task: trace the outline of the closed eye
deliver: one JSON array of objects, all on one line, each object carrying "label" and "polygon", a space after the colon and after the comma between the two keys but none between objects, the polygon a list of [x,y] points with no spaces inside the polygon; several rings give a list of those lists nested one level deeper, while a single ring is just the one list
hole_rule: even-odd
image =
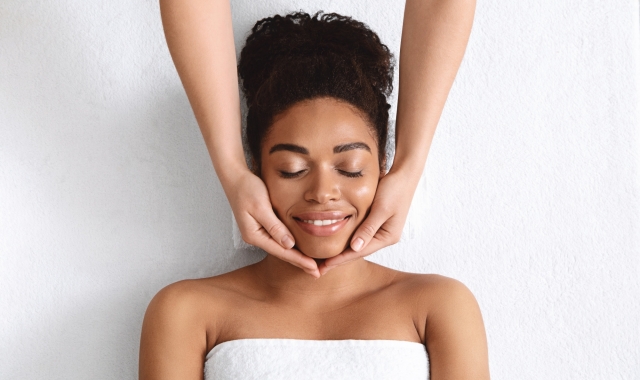
[{"label": "closed eye", "polygon": [[339,173],[347,177],[352,178],[362,177],[362,171],[355,172],[351,172],[342,170],[338,170]]},{"label": "closed eye", "polygon": [[293,172],[279,171],[280,176],[283,178],[294,178],[298,177],[304,173],[305,171],[304,169],[296,172]]}]

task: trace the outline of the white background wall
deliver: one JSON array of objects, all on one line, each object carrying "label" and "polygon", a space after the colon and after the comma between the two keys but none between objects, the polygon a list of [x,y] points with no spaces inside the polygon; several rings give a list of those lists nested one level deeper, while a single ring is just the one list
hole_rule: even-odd
[{"label": "white background wall", "polygon": [[[483,1],[479,3],[469,47],[438,128],[402,242],[370,257],[374,261],[405,271],[437,273],[461,279],[474,291],[482,308],[488,335],[493,379],[640,379],[640,233],[639,30],[637,1],[585,0]],[[142,316],[151,297],[162,287],[176,280],[216,275],[261,259],[259,252],[234,249],[230,211],[166,47],[156,1],[5,0],[0,3],[0,379],[136,379]],[[403,1],[233,0],[237,48],[256,19],[298,9],[337,11],[367,22],[397,55],[399,51]]]}]

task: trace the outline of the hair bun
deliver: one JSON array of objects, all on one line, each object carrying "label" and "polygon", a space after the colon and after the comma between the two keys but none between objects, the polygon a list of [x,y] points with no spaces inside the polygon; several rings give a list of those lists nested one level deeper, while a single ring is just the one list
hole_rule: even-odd
[{"label": "hair bun", "polygon": [[260,88],[275,73],[291,68],[296,62],[317,60],[324,56],[331,55],[347,61],[358,74],[358,79],[366,81],[378,92],[386,96],[391,94],[393,83],[393,56],[385,45],[381,43],[379,37],[363,23],[346,16],[333,13],[318,12],[312,16],[302,11],[283,16],[279,15],[262,19],[255,24],[240,55],[238,69],[244,93],[249,105],[253,104]]}]

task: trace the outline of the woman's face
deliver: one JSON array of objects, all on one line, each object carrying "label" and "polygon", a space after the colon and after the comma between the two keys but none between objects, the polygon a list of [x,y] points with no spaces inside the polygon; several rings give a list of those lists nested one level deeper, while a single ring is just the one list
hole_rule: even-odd
[{"label": "woman's face", "polygon": [[345,250],[355,229],[364,219],[372,203],[381,174],[379,165],[377,144],[374,133],[359,113],[346,103],[330,98],[319,98],[298,103],[276,117],[262,145],[261,158],[261,175],[268,189],[274,210],[294,236],[297,248],[308,256],[321,259],[335,256]]}]

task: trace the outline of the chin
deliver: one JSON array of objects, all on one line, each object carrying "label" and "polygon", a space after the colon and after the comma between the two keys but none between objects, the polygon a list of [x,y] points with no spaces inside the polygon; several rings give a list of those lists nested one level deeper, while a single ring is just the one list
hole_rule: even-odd
[{"label": "chin", "polygon": [[308,244],[300,244],[296,247],[305,255],[315,259],[326,259],[337,256],[344,251],[348,247],[347,242],[342,242],[338,243],[334,242],[321,242],[314,244],[309,244],[311,242],[304,242]]}]

